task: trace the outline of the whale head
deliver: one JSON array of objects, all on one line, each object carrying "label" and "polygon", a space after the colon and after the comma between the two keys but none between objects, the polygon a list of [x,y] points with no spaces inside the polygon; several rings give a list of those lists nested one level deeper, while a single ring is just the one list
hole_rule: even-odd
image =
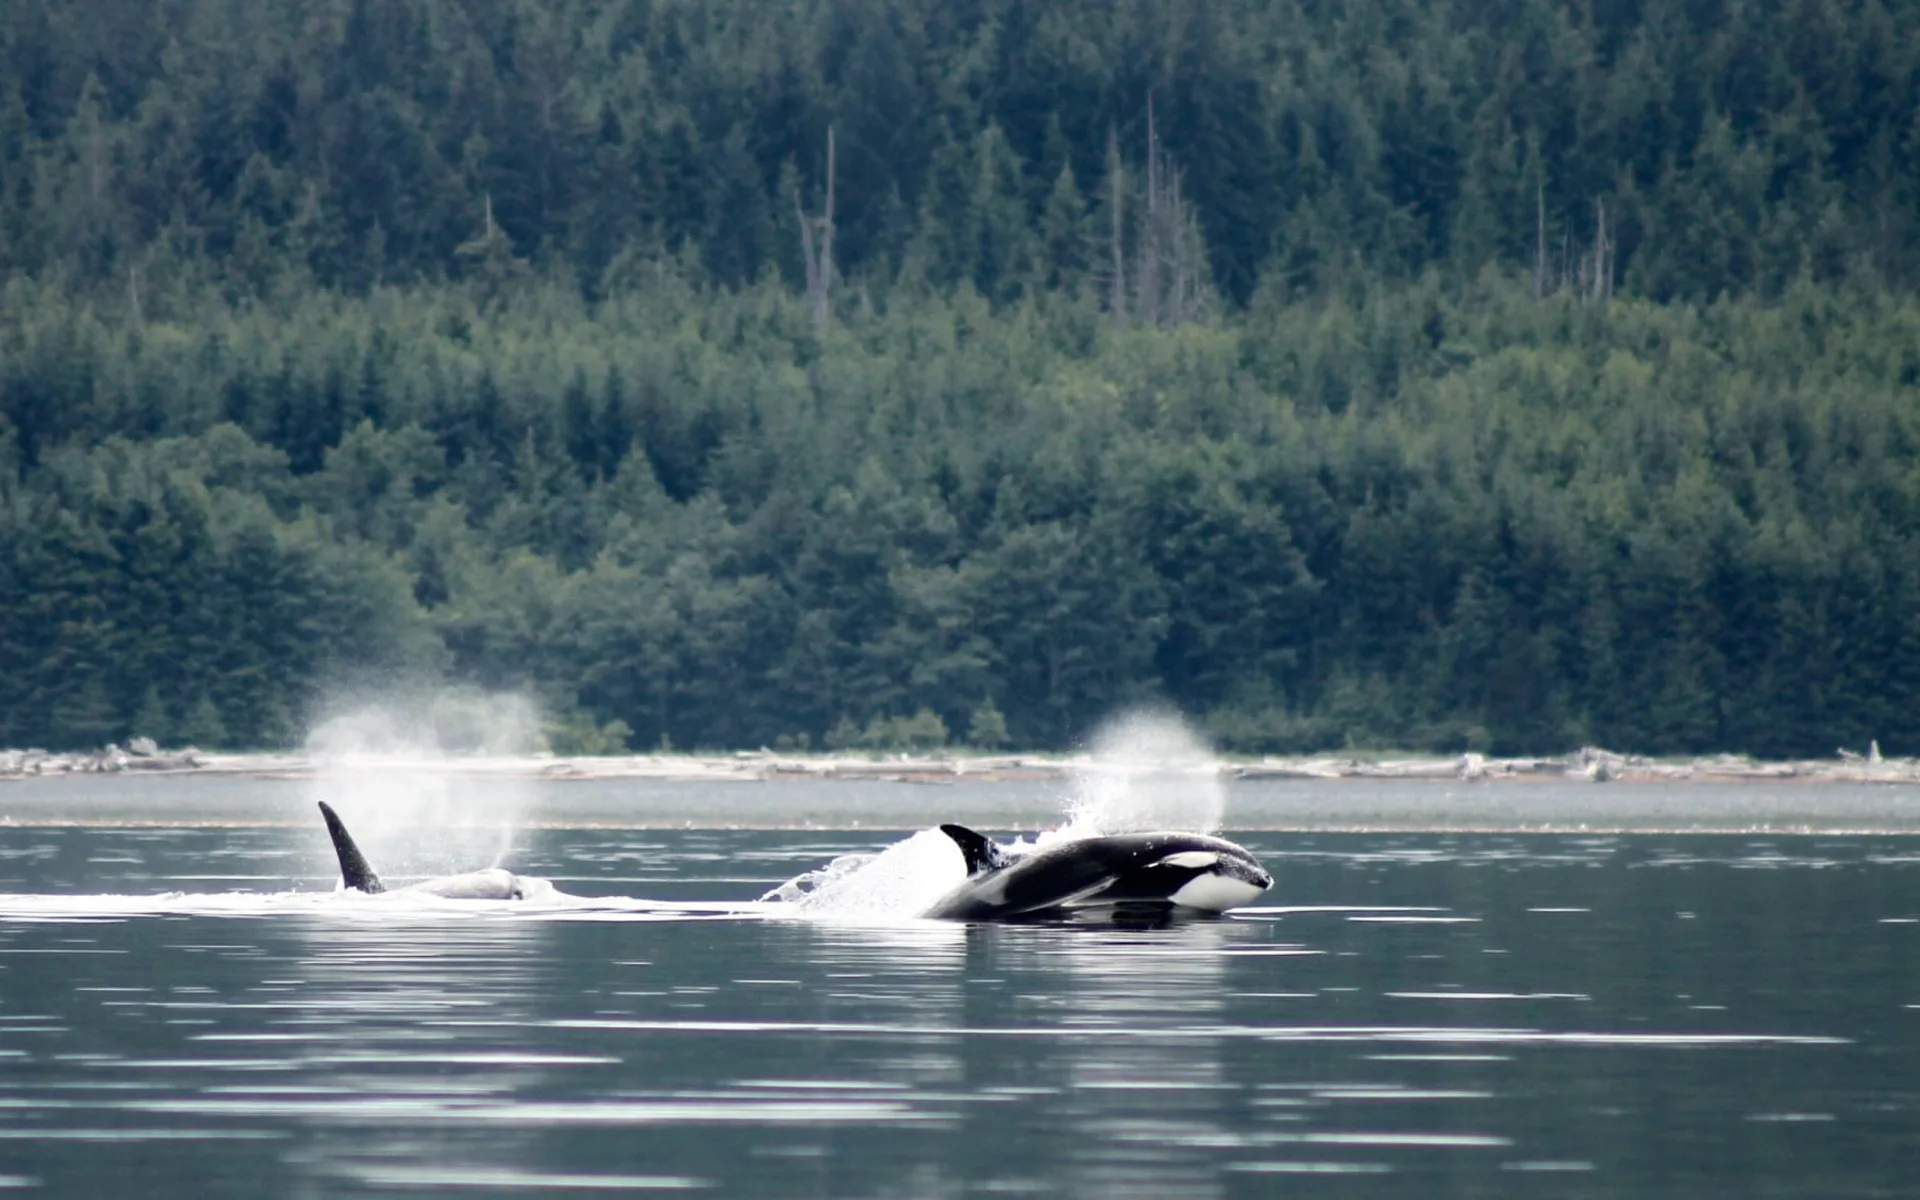
[{"label": "whale head", "polygon": [[1193,849],[1177,851],[1142,869],[1141,875],[1153,877],[1163,886],[1149,888],[1155,891],[1165,891],[1167,900],[1180,907],[1215,913],[1250,903],[1273,885],[1272,877],[1252,855],[1230,844],[1219,849]]}]

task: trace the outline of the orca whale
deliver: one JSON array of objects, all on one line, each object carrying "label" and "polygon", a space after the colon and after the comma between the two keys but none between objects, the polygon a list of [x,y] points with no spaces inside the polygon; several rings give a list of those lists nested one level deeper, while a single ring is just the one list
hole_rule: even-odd
[{"label": "orca whale", "polygon": [[518,875],[500,868],[491,868],[434,878],[389,891],[376,874],[332,807],[322,800],[319,806],[337,856],[344,888],[368,894],[422,894],[451,899],[500,900],[546,899],[559,894],[550,881],[535,877]]},{"label": "orca whale", "polygon": [[1227,840],[1193,833],[1161,832],[1097,836],[1068,841],[1018,854],[1008,852],[983,835],[962,825],[944,824],[939,827],[962,851],[969,877],[920,915],[928,918],[979,921],[1011,919],[1094,905],[1157,906],[1213,913],[1250,902],[1271,886],[1272,877],[1249,851]]}]

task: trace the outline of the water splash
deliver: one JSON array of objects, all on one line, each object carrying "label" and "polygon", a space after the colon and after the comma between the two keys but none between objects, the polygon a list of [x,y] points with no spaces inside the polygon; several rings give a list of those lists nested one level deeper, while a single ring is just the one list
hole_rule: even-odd
[{"label": "water splash", "polygon": [[844,917],[904,917],[922,913],[966,878],[965,863],[956,845],[944,833],[928,828],[876,853],[844,855],[831,861],[826,867],[804,873],[762,896],[762,901],[785,902],[798,913]]},{"label": "water splash", "polygon": [[[336,808],[379,871],[393,877],[445,874],[502,865],[511,850],[513,834],[531,808],[534,792],[523,772],[482,772],[480,760],[529,755],[541,748],[540,722],[535,706],[524,696],[437,689],[339,705],[308,734],[307,750],[317,770],[310,794]],[[324,873],[333,867],[321,842],[316,845]]]},{"label": "water splash", "polygon": [[1090,836],[1169,829],[1213,834],[1221,828],[1225,810],[1225,791],[1212,750],[1180,715],[1166,708],[1140,708],[1123,712],[1103,725],[1093,738],[1091,761],[1076,770],[1062,836]]}]

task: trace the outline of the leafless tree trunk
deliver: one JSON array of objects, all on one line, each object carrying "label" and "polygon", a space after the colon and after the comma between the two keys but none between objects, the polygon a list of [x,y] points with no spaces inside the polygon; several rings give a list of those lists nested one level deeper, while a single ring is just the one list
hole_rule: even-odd
[{"label": "leafless tree trunk", "polygon": [[1140,232],[1136,245],[1138,264],[1136,271],[1136,310],[1142,322],[1149,325],[1161,324],[1161,266],[1167,246],[1164,239],[1167,201],[1152,98],[1149,94],[1146,180]]},{"label": "leafless tree trunk", "polygon": [[1127,317],[1124,230],[1124,169],[1119,151],[1117,132],[1110,124],[1108,154],[1108,181],[1110,192],[1110,228],[1111,262],[1109,286],[1109,310],[1116,322],[1124,324]]},{"label": "leafless tree trunk", "polygon": [[831,319],[831,285],[835,273],[833,255],[835,191],[835,132],[830,124],[828,131],[827,185],[824,216],[818,220],[819,236],[817,244],[814,231],[816,220],[807,216],[797,190],[794,198],[800,229],[809,308],[819,329],[826,329]]},{"label": "leafless tree trunk", "polygon": [[1174,194],[1179,240],[1177,244],[1175,304],[1174,319],[1181,323],[1200,320],[1205,314],[1209,293],[1206,285],[1209,269],[1207,265],[1205,241],[1196,215],[1186,201],[1177,178]]},{"label": "leafless tree trunk", "polygon": [[1597,198],[1596,203],[1596,233],[1593,253],[1592,276],[1592,299],[1602,301],[1611,297],[1611,255],[1607,228],[1604,198]]},{"label": "leafless tree trunk", "polygon": [[497,300],[514,281],[529,273],[529,263],[514,254],[511,238],[493,220],[490,192],[483,197],[483,229],[480,236],[456,247],[454,254],[471,265],[465,268],[478,283],[486,300]]},{"label": "leafless tree trunk", "polygon": [[1533,276],[1534,300],[1539,301],[1544,299],[1546,292],[1547,254],[1544,197],[1544,186],[1542,181],[1536,180],[1536,253]]}]

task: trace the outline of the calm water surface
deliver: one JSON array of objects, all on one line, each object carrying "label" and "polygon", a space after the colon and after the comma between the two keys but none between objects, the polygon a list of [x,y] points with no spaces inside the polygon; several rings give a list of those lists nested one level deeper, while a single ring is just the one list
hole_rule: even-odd
[{"label": "calm water surface", "polygon": [[[888,845],[897,831],[614,828],[600,800],[543,800],[541,812],[580,818],[518,833],[508,863],[596,902],[547,912],[502,905],[390,904],[331,895],[330,862],[301,785],[248,784],[176,826],[161,807],[121,813],[143,824],[0,826],[0,1188],[45,1194],[155,1197],[684,1192],[721,1196],[921,1197],[1032,1194],[1095,1196],[1888,1196],[1920,1191],[1920,840],[1909,836],[1716,834],[1241,833],[1279,880],[1265,907],[1163,930],[828,923],[720,911],[836,854]],[[377,865],[450,853],[445,837],[365,839]],[[680,801],[697,826],[713,792],[693,788]]]}]

